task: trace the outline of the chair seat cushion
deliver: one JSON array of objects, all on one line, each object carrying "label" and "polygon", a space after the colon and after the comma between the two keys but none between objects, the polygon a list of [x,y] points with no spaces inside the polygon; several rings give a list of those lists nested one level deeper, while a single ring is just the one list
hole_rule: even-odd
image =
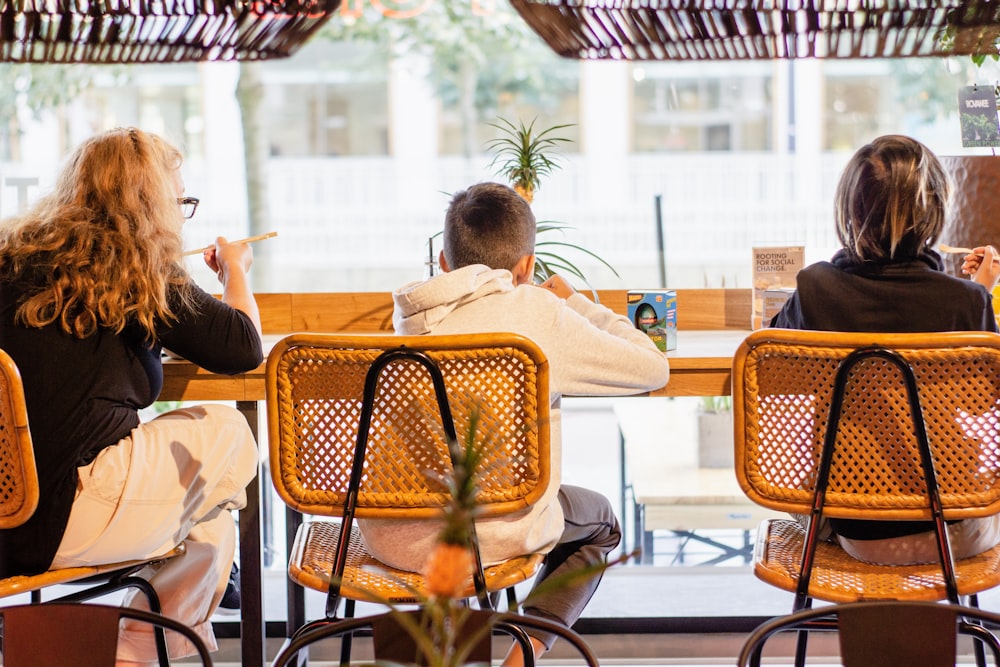
[{"label": "chair seat cushion", "polygon": [[[356,525],[352,530],[347,560],[341,585],[341,594],[346,598],[360,601],[381,603],[387,600],[395,604],[419,603],[425,589],[423,577],[417,573],[394,569],[377,560],[368,551]],[[331,521],[309,521],[299,527],[289,556],[288,573],[290,578],[299,585],[325,593],[329,590],[333,559],[339,541],[340,523]],[[501,591],[533,576],[540,566],[544,555],[531,553],[485,569],[486,584],[489,591]],[[470,577],[464,597],[473,597],[476,591]]]},{"label": "chair seat cushion", "polygon": [[[940,564],[890,566],[869,564],[853,558],[834,542],[818,542],[808,594],[812,597],[821,600],[840,603],[867,600],[915,600],[936,601],[946,599],[947,595]],[[798,522],[788,519],[773,519],[762,522],[758,528],[754,557],[754,572],[759,579],[779,588],[795,592],[798,583],[805,531]],[[1000,545],[985,552],[954,563],[959,595],[971,595],[1000,584]]]}]

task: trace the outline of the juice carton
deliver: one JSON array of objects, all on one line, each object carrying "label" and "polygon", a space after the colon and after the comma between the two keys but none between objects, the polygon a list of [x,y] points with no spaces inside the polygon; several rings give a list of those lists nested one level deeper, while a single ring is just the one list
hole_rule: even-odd
[{"label": "juice carton", "polygon": [[672,290],[659,289],[655,290],[629,290],[627,294],[628,317],[636,327],[646,333],[661,351],[675,350],[677,346],[677,308],[676,291]]}]

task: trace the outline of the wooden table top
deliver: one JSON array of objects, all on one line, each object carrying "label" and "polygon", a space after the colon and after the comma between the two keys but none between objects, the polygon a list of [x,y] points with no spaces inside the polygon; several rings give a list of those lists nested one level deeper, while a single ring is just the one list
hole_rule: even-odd
[{"label": "wooden table top", "polygon": [[[646,394],[652,396],[716,396],[731,394],[731,366],[733,356],[741,341],[749,334],[749,330],[730,329],[710,330],[682,330],[678,331],[678,348],[667,353],[671,370],[670,379],[665,387]],[[264,400],[265,363],[250,372],[232,376],[220,375],[204,370],[185,360],[165,359],[163,363],[164,373],[164,384],[159,400],[214,400],[257,401]],[[264,335],[265,353],[269,352],[275,343],[287,334]]]}]

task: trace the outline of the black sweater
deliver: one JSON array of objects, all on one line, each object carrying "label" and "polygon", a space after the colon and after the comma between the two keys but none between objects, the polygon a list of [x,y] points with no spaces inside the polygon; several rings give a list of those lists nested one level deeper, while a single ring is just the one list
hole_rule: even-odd
[{"label": "black sweater", "polygon": [[[819,262],[803,269],[797,276],[797,290],[771,322],[773,327],[833,331],[890,332],[999,331],[993,311],[991,294],[980,283],[948,275],[942,271],[940,257],[928,249],[918,256],[878,264],[851,262],[845,251],[839,250],[829,262]],[[881,539],[934,530],[931,522],[895,522],[831,519],[831,525],[838,534],[851,539]]]},{"label": "black sweater", "polygon": [[0,281],[0,345],[16,362],[23,380],[40,487],[40,504],[32,517],[19,528],[0,531],[0,577],[41,572],[48,569],[62,539],[76,491],[78,467],[90,463],[102,449],[126,437],[139,423],[138,411],[156,400],[162,387],[161,345],[211,372],[234,374],[254,369],[263,361],[261,340],[250,318],[194,286],[197,308],[179,313],[180,320],[160,328],[158,345],[148,346],[137,327],[129,327],[119,335],[104,329],[84,339],[75,338],[50,325],[40,329],[15,325],[14,316],[22,286]]}]

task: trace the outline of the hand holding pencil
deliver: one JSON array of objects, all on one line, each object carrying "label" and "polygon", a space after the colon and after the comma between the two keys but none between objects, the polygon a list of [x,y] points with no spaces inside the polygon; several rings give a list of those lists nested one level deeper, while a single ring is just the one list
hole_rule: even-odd
[{"label": "hand holding pencil", "polygon": [[[277,236],[277,231],[273,231],[264,234],[253,236],[247,238],[230,241],[230,243],[247,243],[259,241]],[[207,246],[200,248],[188,250],[183,252],[183,256],[188,256],[201,254],[215,247],[214,245]]]},{"label": "hand holding pencil", "polygon": [[969,275],[972,279],[982,284],[988,289],[992,289],[1000,277],[1000,256],[991,244],[970,249],[964,258],[961,269],[962,273]]}]

